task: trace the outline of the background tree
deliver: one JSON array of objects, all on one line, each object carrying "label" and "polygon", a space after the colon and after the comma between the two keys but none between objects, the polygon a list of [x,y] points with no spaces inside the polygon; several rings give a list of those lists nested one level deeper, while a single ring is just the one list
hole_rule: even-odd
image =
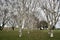
[{"label": "background tree", "polygon": [[[60,14],[59,16],[60,13],[59,12],[60,6],[59,8],[60,4],[59,0],[3,0],[5,1],[1,0],[0,1],[0,6],[1,4],[0,9],[0,14],[4,16],[1,16],[2,21],[1,24],[3,25],[0,25],[4,27],[5,24],[10,22],[7,21],[11,21],[12,18],[12,21],[16,21],[16,22],[19,27],[19,34],[20,38],[22,34],[22,29],[26,27],[25,26],[29,29],[32,29],[37,26],[37,23],[38,25],[40,21],[43,20],[47,21],[48,25],[49,33],[52,38],[53,36],[53,29],[52,31],[53,26],[55,26],[58,21]],[[12,23],[13,25],[13,22],[9,23],[11,24]],[[2,29],[3,29],[3,28],[2,27]],[[29,30],[28,29],[28,31],[29,31]]]},{"label": "background tree", "polygon": [[[46,29],[48,28],[48,23],[44,20],[42,21],[40,21],[38,25],[38,28],[40,28],[40,30]],[[44,29],[42,29],[42,28],[43,28]]]},{"label": "background tree", "polygon": [[55,26],[59,19],[60,13],[59,15],[59,11],[60,7],[59,8],[60,4],[60,1],[58,0],[41,0],[39,5],[40,5],[41,10],[43,11],[46,17],[48,24],[48,29],[49,27],[48,31],[49,30],[50,37],[53,37],[53,32],[52,27]]}]

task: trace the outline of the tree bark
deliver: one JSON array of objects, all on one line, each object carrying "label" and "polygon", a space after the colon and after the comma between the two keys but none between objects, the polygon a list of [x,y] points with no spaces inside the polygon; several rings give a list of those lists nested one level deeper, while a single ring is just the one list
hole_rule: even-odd
[{"label": "tree bark", "polygon": [[53,34],[53,30],[51,30],[50,37],[54,37]]},{"label": "tree bark", "polygon": [[22,25],[19,29],[19,37],[23,36],[22,35],[22,31],[24,27],[25,22],[25,18],[24,20],[23,18]]},{"label": "tree bark", "polygon": [[50,37],[55,37],[53,35],[53,31],[49,23],[48,24],[48,35],[49,33]]}]

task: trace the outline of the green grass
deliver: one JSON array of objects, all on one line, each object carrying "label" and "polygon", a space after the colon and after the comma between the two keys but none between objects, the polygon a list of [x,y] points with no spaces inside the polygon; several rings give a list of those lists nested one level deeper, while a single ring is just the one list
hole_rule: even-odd
[{"label": "green grass", "polygon": [[28,34],[26,30],[23,30],[23,34],[21,38],[18,37],[18,33],[19,35],[18,30],[12,31],[11,29],[10,31],[6,32],[8,31],[3,31],[1,32],[0,30],[0,40],[60,40],[60,30],[54,30],[54,37],[52,38],[50,38],[47,32],[47,30],[36,30],[30,31],[30,34]]}]

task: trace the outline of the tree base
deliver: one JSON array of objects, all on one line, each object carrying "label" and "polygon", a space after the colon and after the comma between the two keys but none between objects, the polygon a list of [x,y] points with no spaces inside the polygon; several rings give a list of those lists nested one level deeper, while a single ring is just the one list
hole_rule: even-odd
[{"label": "tree base", "polygon": [[20,38],[22,35],[19,35]]},{"label": "tree base", "polygon": [[54,37],[52,32],[50,35],[50,37]]}]

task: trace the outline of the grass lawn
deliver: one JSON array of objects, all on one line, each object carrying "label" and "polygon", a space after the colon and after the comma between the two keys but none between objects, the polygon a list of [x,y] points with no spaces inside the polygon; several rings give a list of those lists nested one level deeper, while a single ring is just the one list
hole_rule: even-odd
[{"label": "grass lawn", "polygon": [[0,40],[60,40],[60,30],[54,30],[54,37],[52,38],[50,38],[47,32],[47,30],[34,30],[30,32],[30,33],[29,35],[25,29],[23,32],[23,34],[21,38],[18,37],[18,33],[19,35],[18,30],[12,31],[14,30],[9,30],[11,31],[6,32],[8,31],[0,31]]}]

